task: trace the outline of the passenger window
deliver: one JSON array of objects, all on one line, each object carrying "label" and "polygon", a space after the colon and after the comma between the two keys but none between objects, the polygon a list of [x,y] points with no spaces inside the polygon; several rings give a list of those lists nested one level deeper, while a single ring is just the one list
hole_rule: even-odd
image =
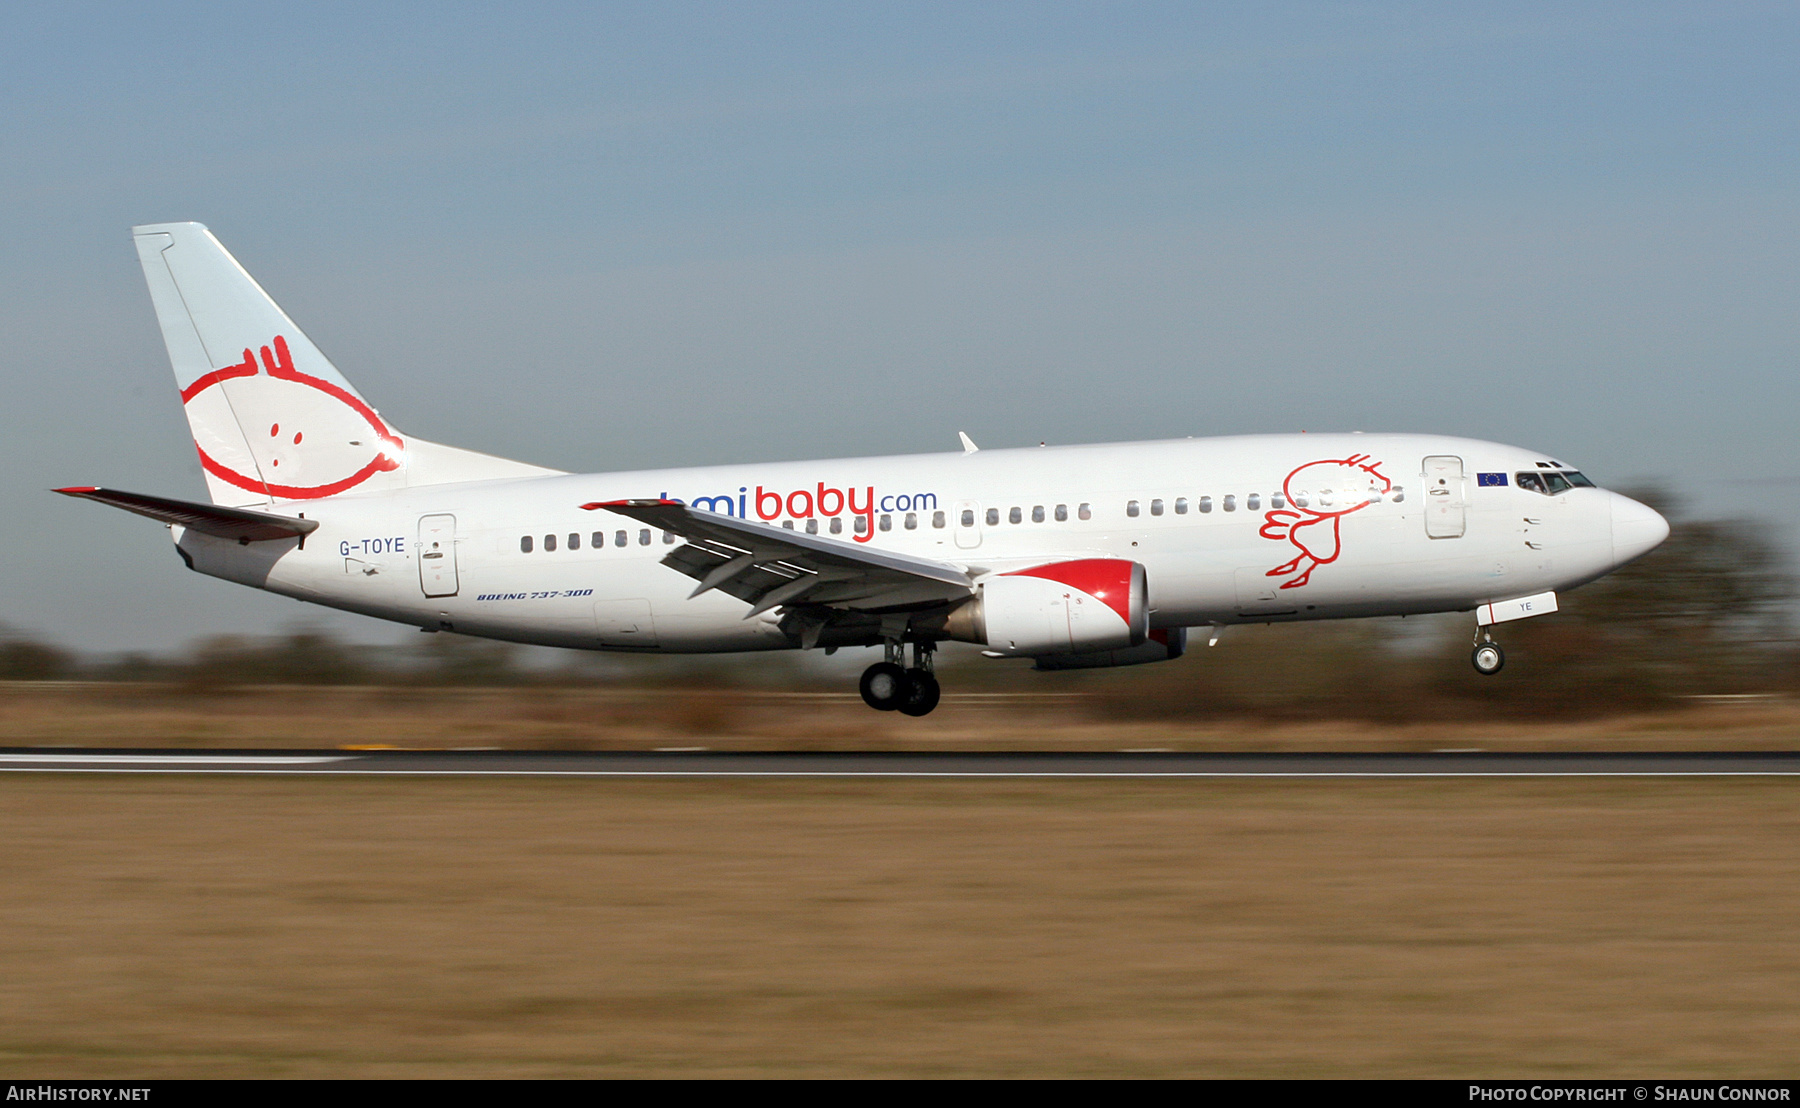
[{"label": "passenger window", "polygon": [[998,508],[988,508],[985,513],[985,521],[988,526],[997,526],[1001,520]]},{"label": "passenger window", "polygon": [[676,539],[676,535],[672,532],[664,532],[663,535],[662,542],[666,545],[671,545],[675,543]]},{"label": "passenger window", "polygon": [[941,511],[934,511],[932,518],[932,526],[937,529],[943,529],[946,525],[946,513]]},{"label": "passenger window", "polygon": [[1209,514],[1213,509],[1213,504],[1211,496],[1202,496],[1199,500],[1197,505],[1198,509],[1201,514]]},{"label": "passenger window", "polygon": [[805,529],[807,534],[818,534],[818,521],[816,517],[810,517],[806,520]]},{"label": "passenger window", "polygon": [[1309,506],[1309,502],[1308,493],[1302,491],[1294,495],[1293,501],[1296,506],[1301,508],[1305,508]]},{"label": "passenger window", "polygon": [[960,526],[965,527],[973,527],[975,524],[975,512],[971,509],[963,509],[960,514]]},{"label": "passenger window", "polygon": [[1045,520],[1045,508],[1041,505],[1033,506],[1031,519],[1035,523],[1043,523]]},{"label": "passenger window", "polygon": [[1224,511],[1228,512],[1232,512],[1236,510],[1236,499],[1235,495],[1227,495],[1223,497],[1222,506]]},{"label": "passenger window", "polygon": [[1164,506],[1162,499],[1152,499],[1150,506],[1150,512],[1152,516],[1162,516]]},{"label": "passenger window", "polygon": [[781,526],[783,529],[794,530],[795,526],[794,520],[790,518],[782,521]]},{"label": "passenger window", "polygon": [[882,514],[879,518],[879,530],[886,532],[891,531],[892,525],[892,516],[887,514]]},{"label": "passenger window", "polygon": [[534,544],[532,535],[521,536],[520,543],[520,552],[528,554],[532,552]]},{"label": "passenger window", "polygon": [[1054,519],[1058,522],[1066,522],[1068,519],[1068,508],[1066,504],[1057,504],[1054,510]]},{"label": "passenger window", "polygon": [[1271,494],[1270,501],[1271,508],[1278,509],[1285,508],[1286,504],[1283,494],[1279,493]]},{"label": "passenger window", "polygon": [[567,538],[568,549],[572,551],[580,549],[581,545],[580,535],[577,533],[570,533]]},{"label": "passenger window", "polygon": [[1080,503],[1078,510],[1078,519],[1085,521],[1091,519],[1091,506],[1087,503]]},{"label": "passenger window", "polygon": [[623,530],[615,531],[614,542],[615,547],[625,547],[628,543],[628,536],[627,532]]},{"label": "passenger window", "polygon": [[595,531],[590,536],[590,547],[594,549],[602,549],[605,545],[605,534],[601,531]]},{"label": "passenger window", "polygon": [[1390,493],[1390,501],[1394,503],[1400,503],[1404,501],[1404,489],[1400,486],[1394,486]]},{"label": "passenger window", "polygon": [[834,516],[830,518],[829,528],[830,534],[841,534],[842,530],[842,516]]},{"label": "passenger window", "polygon": [[853,531],[856,534],[864,534],[868,532],[868,517],[864,515],[857,515],[854,520]]},{"label": "passenger window", "polygon": [[1253,511],[1260,510],[1260,494],[1253,493],[1248,495],[1246,502],[1246,509]]},{"label": "passenger window", "polygon": [[1132,500],[1127,502],[1126,511],[1127,516],[1133,518],[1138,517],[1140,513],[1139,502],[1135,500]]},{"label": "passenger window", "polygon": [[913,512],[908,512],[904,514],[903,525],[906,530],[917,530],[917,513]]},{"label": "passenger window", "polygon": [[557,548],[557,537],[553,534],[548,534],[543,537],[543,547],[546,552],[554,552]]},{"label": "passenger window", "polygon": [[639,545],[650,545],[652,541],[651,529],[641,529],[639,533]]},{"label": "passenger window", "polygon": [[1015,525],[1022,522],[1022,513],[1020,507],[1014,506],[1009,509],[1008,516],[1008,522]]},{"label": "passenger window", "polygon": [[1186,498],[1176,498],[1173,508],[1175,514],[1187,514],[1188,508],[1188,502]]}]

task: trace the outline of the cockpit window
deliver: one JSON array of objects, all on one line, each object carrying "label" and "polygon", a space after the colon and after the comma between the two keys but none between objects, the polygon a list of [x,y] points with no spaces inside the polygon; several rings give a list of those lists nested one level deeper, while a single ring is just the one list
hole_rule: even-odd
[{"label": "cockpit window", "polygon": [[1515,473],[1515,483],[1518,488],[1549,496],[1559,495],[1575,487],[1592,488],[1596,487],[1593,482],[1578,471],[1539,470],[1535,472],[1528,471]]}]

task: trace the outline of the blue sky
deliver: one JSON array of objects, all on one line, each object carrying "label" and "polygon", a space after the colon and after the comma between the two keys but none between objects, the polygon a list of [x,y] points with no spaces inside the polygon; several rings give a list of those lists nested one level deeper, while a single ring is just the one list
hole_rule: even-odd
[{"label": "blue sky", "polygon": [[9,218],[0,243],[0,446],[11,569],[0,588],[0,619],[87,649],[159,648],[205,633],[271,631],[304,618],[377,642],[402,633],[186,574],[155,525],[42,492],[72,482],[197,497],[203,490],[127,233],[139,221],[205,221],[386,415],[409,433],[577,470],[951,448],[958,428],[991,445],[1309,429],[1438,430],[1536,447],[1581,464],[1604,483],[1666,480],[1705,514],[1751,514],[1795,534],[1793,426],[1800,395],[1799,7],[1792,4],[1300,5],[363,5],[11,5],[0,45],[0,191]]}]

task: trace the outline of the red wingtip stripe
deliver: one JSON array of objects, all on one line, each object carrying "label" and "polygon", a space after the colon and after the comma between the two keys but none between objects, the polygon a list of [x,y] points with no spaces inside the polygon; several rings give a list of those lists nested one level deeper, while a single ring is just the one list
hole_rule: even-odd
[{"label": "red wingtip stripe", "polygon": [[678,506],[683,503],[677,500],[667,499],[657,499],[653,500],[645,499],[621,499],[603,502],[591,502],[580,506],[584,510],[590,510],[614,508],[628,506]]},{"label": "red wingtip stripe", "polygon": [[66,495],[81,495],[99,491],[99,487],[95,486],[72,486],[74,487],[59,488],[51,490]]}]

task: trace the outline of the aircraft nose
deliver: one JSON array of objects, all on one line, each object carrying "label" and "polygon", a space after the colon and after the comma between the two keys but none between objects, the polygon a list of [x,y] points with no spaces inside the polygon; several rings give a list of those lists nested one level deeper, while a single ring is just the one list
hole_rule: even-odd
[{"label": "aircraft nose", "polygon": [[1612,540],[1616,565],[1622,565],[1647,553],[1662,543],[1670,533],[1668,521],[1656,511],[1648,506],[1614,492],[1611,496]]}]

